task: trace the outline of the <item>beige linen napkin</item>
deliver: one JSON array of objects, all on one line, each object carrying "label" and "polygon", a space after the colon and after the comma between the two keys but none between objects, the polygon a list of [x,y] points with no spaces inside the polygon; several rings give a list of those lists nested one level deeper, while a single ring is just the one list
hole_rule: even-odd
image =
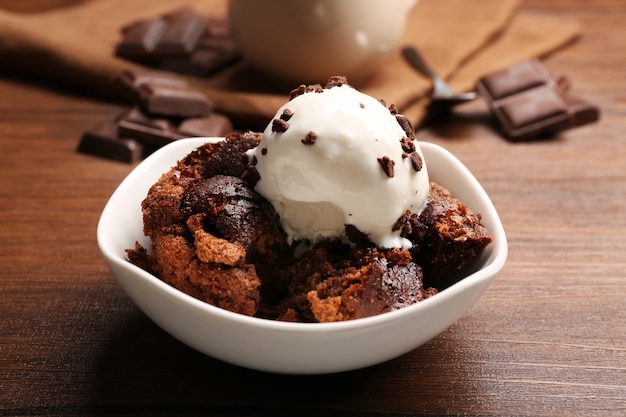
[{"label": "beige linen napkin", "polygon": [[[173,10],[183,5],[189,5],[200,11],[223,14],[227,12],[227,0],[95,0],[74,7],[30,15],[24,15],[0,11],[0,67],[27,73],[35,80],[43,78],[76,86],[104,98],[116,98],[112,80],[125,68],[138,68],[137,64],[115,57],[113,53],[122,26],[142,18],[150,18]],[[403,43],[417,46],[434,69],[460,89],[470,90],[478,77],[494,70],[528,58],[540,57],[565,45],[579,35],[580,29],[578,23],[559,18],[517,13],[518,0],[420,0],[409,17]],[[210,96],[216,103],[216,110],[229,115],[238,125],[253,128],[263,126],[285,100],[291,86],[277,85],[255,71],[242,61],[209,78],[186,77],[190,82]],[[417,124],[422,120],[431,83],[406,64],[398,50],[368,82],[357,87],[366,93],[394,104]]]}]

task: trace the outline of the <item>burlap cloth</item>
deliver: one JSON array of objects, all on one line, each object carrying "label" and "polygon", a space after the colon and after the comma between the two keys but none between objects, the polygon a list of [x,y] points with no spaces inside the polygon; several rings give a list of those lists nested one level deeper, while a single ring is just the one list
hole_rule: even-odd
[{"label": "burlap cloth", "polygon": [[[116,98],[112,80],[122,69],[137,66],[114,56],[113,50],[120,37],[120,27],[141,18],[150,18],[173,10],[182,5],[190,5],[198,10],[220,14],[227,12],[227,0],[95,0],[78,6],[30,15],[0,12],[0,66],[27,74],[35,80],[46,79],[77,86],[92,94],[105,98]],[[517,12],[518,0],[421,0],[410,14],[403,42],[417,46],[431,66],[458,90],[470,90],[481,75],[525,59],[545,56],[573,40],[581,33],[578,23],[557,17]],[[239,125],[254,128],[264,125],[284,102],[291,87],[277,86],[258,74],[242,61],[210,78],[187,77],[194,85],[202,90],[216,102],[216,110],[228,115]],[[398,50],[367,83],[357,87],[364,92],[394,104],[417,124],[422,120],[431,83],[406,64]]]}]

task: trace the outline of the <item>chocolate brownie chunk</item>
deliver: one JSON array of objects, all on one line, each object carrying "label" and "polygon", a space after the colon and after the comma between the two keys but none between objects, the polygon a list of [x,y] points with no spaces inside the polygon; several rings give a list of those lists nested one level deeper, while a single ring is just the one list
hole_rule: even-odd
[{"label": "chocolate brownie chunk", "polygon": [[437,286],[437,282],[460,270],[484,248],[492,241],[490,234],[481,222],[481,216],[475,213],[461,202],[452,196],[448,190],[432,181],[427,206],[419,216],[414,215],[410,216],[406,220],[403,236],[409,238],[414,244],[410,252],[414,259],[423,269],[426,284]]}]

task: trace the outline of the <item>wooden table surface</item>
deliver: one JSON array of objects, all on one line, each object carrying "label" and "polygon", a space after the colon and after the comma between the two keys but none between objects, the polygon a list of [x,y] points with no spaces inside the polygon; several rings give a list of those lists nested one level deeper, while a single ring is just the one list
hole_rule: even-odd
[{"label": "wooden table surface", "polygon": [[[584,34],[577,42],[544,61],[549,70],[569,75],[575,92],[602,107],[602,122],[566,132],[549,141],[515,144],[506,141],[491,129],[480,102],[461,108],[455,116],[419,132],[420,139],[442,144],[460,158],[482,183],[497,207],[509,237],[508,263],[488,291],[458,322],[432,341],[398,359],[366,369],[334,375],[288,376],[255,372],[222,363],[186,347],[157,327],[130,302],[105,266],[96,244],[96,226],[104,203],[133,166],[78,154],[75,150],[80,134],[89,126],[117,115],[123,106],[97,100],[53,85],[34,83],[15,74],[0,74],[0,415],[186,415],[263,416],[546,415],[626,415],[626,2],[618,0],[559,0],[551,2],[523,1],[522,9],[576,18],[583,24]],[[1,0],[0,7],[34,11],[76,2],[47,0],[20,2]]]}]

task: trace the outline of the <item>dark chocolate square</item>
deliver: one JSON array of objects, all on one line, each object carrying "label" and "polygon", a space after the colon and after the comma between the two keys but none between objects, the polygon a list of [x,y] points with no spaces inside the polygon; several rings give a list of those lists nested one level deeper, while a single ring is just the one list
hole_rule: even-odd
[{"label": "dark chocolate square", "polygon": [[154,54],[163,56],[172,55],[185,55],[190,53],[196,46],[201,37],[207,29],[207,22],[205,18],[197,14],[190,9],[185,8],[165,16],[167,24],[167,29],[157,44],[154,49]]},{"label": "dark chocolate square", "polygon": [[116,48],[116,55],[123,57],[139,59],[146,58],[151,54],[166,31],[167,27],[166,21],[161,18],[156,19],[141,21],[128,26],[123,29],[123,38]]},{"label": "dark chocolate square", "polygon": [[143,83],[138,89],[140,105],[145,112],[152,114],[173,117],[194,117],[205,116],[211,113],[213,108],[213,103],[201,92],[191,88],[160,84]]},{"label": "dark chocolate square", "polygon": [[521,94],[501,104],[500,109],[506,120],[512,129],[517,129],[537,123],[559,117],[567,120],[567,106],[553,88],[542,88],[533,90],[526,94]]},{"label": "dark chocolate square", "polygon": [[118,126],[115,121],[107,121],[96,125],[84,132],[78,145],[78,151],[84,153],[102,157],[113,160],[130,163],[137,161],[143,158],[145,150],[143,145],[132,139],[119,137]]},{"label": "dark chocolate square", "polygon": [[498,100],[511,95],[552,82],[550,76],[540,63],[535,60],[521,62],[518,64],[490,74],[480,80],[487,92],[493,100]]},{"label": "dark chocolate square", "polygon": [[118,121],[119,133],[121,135],[132,138],[147,144],[161,146],[184,137],[176,132],[176,127],[168,118],[154,117],[150,116],[144,113],[138,108],[133,108],[122,115]]}]

